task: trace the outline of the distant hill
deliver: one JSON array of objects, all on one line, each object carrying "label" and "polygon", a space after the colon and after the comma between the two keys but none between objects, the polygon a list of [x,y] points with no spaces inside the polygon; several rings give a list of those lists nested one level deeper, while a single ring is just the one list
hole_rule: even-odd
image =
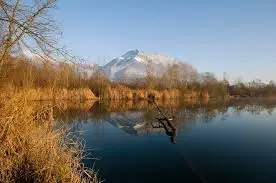
[{"label": "distant hill", "polygon": [[112,60],[108,63],[101,68],[108,77],[110,79],[115,81],[124,78],[132,79],[133,78],[142,78],[146,76],[146,71],[150,61],[150,64],[154,75],[162,75],[167,69],[169,65],[176,64],[180,65],[183,72],[194,72],[192,73],[197,72],[195,68],[189,64],[181,62],[181,61],[174,59],[158,54],[146,54],[136,49],[134,50],[128,51],[128,52]]}]

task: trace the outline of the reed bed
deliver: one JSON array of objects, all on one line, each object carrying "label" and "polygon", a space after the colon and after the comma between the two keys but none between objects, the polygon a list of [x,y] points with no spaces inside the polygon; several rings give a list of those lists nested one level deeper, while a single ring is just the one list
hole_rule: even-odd
[{"label": "reed bed", "polygon": [[108,86],[104,91],[100,98],[106,100],[145,100],[149,99],[149,96],[153,96],[158,100],[166,100],[182,98],[187,99],[192,99],[201,98],[201,95],[196,92],[192,91],[186,91],[184,92],[177,89],[167,90],[158,90],[138,89],[131,89],[125,86],[120,85],[116,85],[114,86]]},{"label": "reed bed", "polygon": [[33,105],[27,100],[31,97],[27,95],[18,94],[9,99],[2,99],[0,103],[0,182],[39,182],[37,183],[56,182],[64,183],[71,182],[76,183],[87,182],[98,183],[97,173],[85,167],[82,163],[82,159],[84,155],[83,146],[81,143],[71,140],[66,129],[57,129],[54,127],[53,112],[52,106],[42,107],[37,107],[37,105]]},{"label": "reed bed", "polygon": [[29,98],[26,99],[30,100],[37,101],[60,100],[83,100],[81,101],[88,100],[92,100],[97,99],[97,98],[89,88],[68,89],[64,88],[20,88],[6,87],[1,89],[2,93],[2,95],[6,98],[11,98],[14,94],[18,94],[26,96],[25,99],[28,95]]}]

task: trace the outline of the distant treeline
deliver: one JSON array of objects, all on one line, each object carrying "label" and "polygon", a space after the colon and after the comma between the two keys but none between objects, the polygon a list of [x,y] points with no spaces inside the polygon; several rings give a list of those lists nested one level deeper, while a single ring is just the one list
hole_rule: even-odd
[{"label": "distant treeline", "polygon": [[154,94],[157,99],[165,99],[182,97],[187,98],[202,98],[206,99],[210,98],[223,98],[232,96],[241,97],[265,97],[276,96],[276,84],[271,80],[267,85],[259,80],[245,83],[240,82],[230,85],[227,79],[218,80],[213,73],[208,72],[204,73],[199,73],[194,70],[190,71],[185,70],[178,64],[169,65],[166,72],[159,76],[152,74],[152,70],[150,63],[146,69],[146,77],[134,80],[130,80],[110,81],[98,67],[83,69],[81,65],[68,62],[59,62],[47,61],[39,59],[31,61],[24,57],[12,57],[11,55],[3,65],[0,80],[0,85],[2,88],[11,87],[19,89],[34,88],[62,88],[67,89],[90,88],[96,96],[105,99],[146,99],[149,94]]}]

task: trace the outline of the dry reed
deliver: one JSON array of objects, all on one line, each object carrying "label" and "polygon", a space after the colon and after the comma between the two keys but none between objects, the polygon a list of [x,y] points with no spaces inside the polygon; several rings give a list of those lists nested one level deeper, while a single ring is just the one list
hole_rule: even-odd
[{"label": "dry reed", "polygon": [[185,92],[177,89],[167,90],[160,90],[162,91],[143,89],[131,89],[125,86],[119,85],[115,85],[117,86],[108,86],[105,90],[101,98],[107,100],[136,100],[134,101],[141,100],[145,100],[149,99],[149,96],[154,96],[156,100],[163,100],[180,99],[178,98],[185,99],[196,99],[209,97],[208,92],[204,92],[203,96],[198,92],[186,90]]},{"label": "dry reed", "polygon": [[51,100],[90,100],[97,99],[97,98],[89,88],[70,89],[60,88],[30,88],[18,89],[10,87],[6,87],[1,89],[2,92],[5,93],[5,97],[11,98],[14,94],[20,94],[25,96],[29,96],[28,100],[40,101]]},{"label": "dry reed", "polygon": [[79,183],[82,182],[99,182],[96,177],[96,173],[91,170],[85,168],[81,162],[83,154],[82,145],[71,140],[68,137],[66,130],[62,129],[55,129],[53,126],[53,114],[51,106],[38,109],[36,105],[32,105],[26,100],[31,96],[19,95],[14,96],[10,99],[1,101],[0,106],[0,182],[69,182]]}]

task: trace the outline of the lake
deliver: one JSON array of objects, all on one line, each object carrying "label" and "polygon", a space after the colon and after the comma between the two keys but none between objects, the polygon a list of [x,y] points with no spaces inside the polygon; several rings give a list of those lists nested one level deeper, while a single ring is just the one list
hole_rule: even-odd
[{"label": "lake", "polygon": [[156,118],[160,115],[155,106],[146,102],[105,102],[89,101],[83,104],[64,104],[65,108],[62,112],[56,112],[56,119],[62,123],[68,124],[74,132],[84,139],[87,153],[93,158],[84,160],[85,165],[99,170],[99,176],[106,182],[118,183],[127,182],[136,183],[147,182],[151,183],[156,182],[160,183],[164,182],[232,182],[276,182],[276,100],[264,99],[220,101],[182,101],[171,101],[158,103],[164,113],[169,116],[175,116],[171,123],[175,130],[174,132],[169,126],[160,124]]}]

